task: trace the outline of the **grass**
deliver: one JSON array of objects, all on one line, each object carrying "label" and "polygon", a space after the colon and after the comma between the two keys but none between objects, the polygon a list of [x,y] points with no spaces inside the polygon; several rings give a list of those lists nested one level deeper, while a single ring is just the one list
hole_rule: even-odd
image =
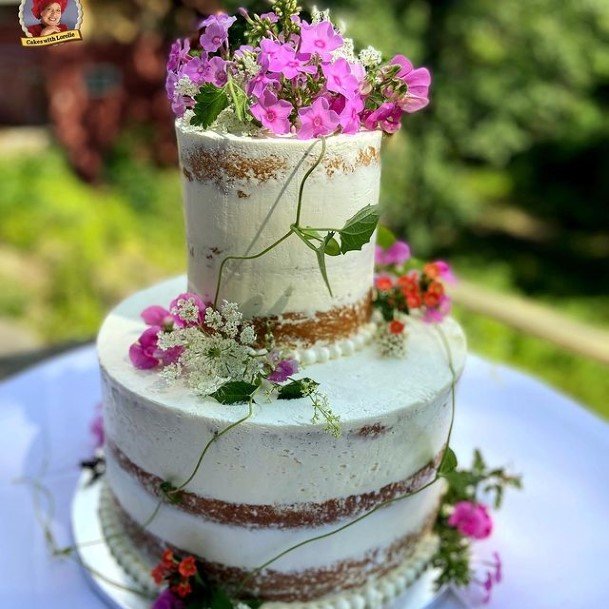
[{"label": "grass", "polygon": [[[49,343],[93,337],[106,311],[123,297],[161,278],[184,271],[185,255],[180,187],[176,170],[157,170],[125,153],[109,167],[109,185],[93,188],[84,184],[72,175],[59,150],[52,149],[44,153],[44,158],[28,156],[0,159],[0,213],[3,219],[0,225],[0,316],[33,329]],[[609,376],[605,366],[570,354],[544,341],[524,335],[490,319],[458,309],[455,316],[464,324],[472,350],[488,358],[513,365],[537,376],[586,404],[603,416],[609,417]],[[470,255],[455,259],[457,268],[463,275],[499,290],[513,291],[513,268],[508,261],[490,266],[485,261]],[[553,304],[584,320],[607,324],[608,299],[575,296]]]}]

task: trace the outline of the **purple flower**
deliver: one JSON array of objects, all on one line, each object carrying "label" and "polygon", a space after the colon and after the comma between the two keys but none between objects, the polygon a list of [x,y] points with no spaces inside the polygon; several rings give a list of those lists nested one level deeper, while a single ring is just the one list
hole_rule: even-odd
[{"label": "purple flower", "polygon": [[167,71],[179,71],[182,65],[189,61],[191,58],[188,54],[190,50],[190,40],[186,38],[184,39],[178,39],[171,45],[167,63]]},{"label": "purple flower", "polygon": [[259,15],[260,19],[268,21],[271,23],[277,23],[279,20],[278,16],[273,12],[268,12]]},{"label": "purple flower", "polygon": [[365,122],[365,127],[370,130],[372,130],[380,128],[387,133],[395,133],[401,128],[401,118],[403,113],[398,105],[390,102],[386,102],[366,117]]},{"label": "purple flower", "polygon": [[228,76],[227,69],[228,62],[222,59],[221,57],[215,56],[209,62],[211,70],[211,77],[210,82],[217,87],[222,87],[226,84],[228,80]]},{"label": "purple flower", "polygon": [[168,100],[171,101],[173,100],[175,93],[175,87],[177,83],[178,79],[177,75],[169,70],[167,73],[165,84],[165,88]]},{"label": "purple flower", "polygon": [[325,21],[317,24],[310,24],[302,20],[301,27],[300,53],[317,54],[321,57],[322,61],[330,61],[332,58],[332,52],[342,46],[344,42],[343,38],[335,32],[333,25],[329,22]]},{"label": "purple flower", "polygon": [[129,356],[132,363],[136,368],[144,370],[154,368],[158,366],[160,361],[156,355],[158,351],[157,347],[158,343],[158,333],[162,331],[162,328],[158,326],[151,326],[141,334],[137,342],[133,343],[129,350]]},{"label": "purple flower", "polygon": [[376,246],[375,255],[375,260],[376,264],[384,266],[393,265],[400,265],[410,259],[411,255],[411,251],[409,245],[403,241],[396,241],[395,243],[385,250],[379,246]]},{"label": "purple flower", "polygon": [[296,50],[288,44],[283,44],[269,58],[269,64],[268,71],[276,73],[280,73],[288,79],[292,79],[296,77],[301,73],[306,73],[315,74],[317,71],[317,67],[312,65],[307,65],[308,57],[303,59],[301,55],[297,55]]},{"label": "purple flower", "polygon": [[396,65],[401,67],[396,76],[408,85],[408,91],[405,97],[399,100],[398,103],[401,109],[406,112],[411,113],[421,109],[428,105],[429,101],[428,97],[429,89],[431,82],[431,76],[428,68],[420,68],[414,69],[413,65],[404,55],[397,55],[391,60],[390,65]]},{"label": "purple flower", "polygon": [[441,323],[445,317],[450,314],[452,306],[452,301],[450,297],[446,295],[441,296],[437,307],[431,308],[427,308],[423,317],[423,321],[427,323]]},{"label": "purple flower", "polygon": [[350,63],[343,58],[339,58],[336,62],[322,65],[322,70],[326,80],[326,88],[330,91],[340,94],[349,99],[355,97],[359,90],[361,82],[356,76],[352,74]]},{"label": "purple flower", "polygon": [[298,372],[299,366],[297,361],[293,359],[289,359],[287,360],[283,360],[278,363],[275,369],[267,378],[269,381],[277,383],[284,383],[289,377]]},{"label": "purple flower", "polygon": [[270,61],[276,54],[280,52],[283,46],[282,44],[271,39],[265,38],[261,39],[259,44],[261,49],[259,59],[259,63],[267,69]]},{"label": "purple flower", "polygon": [[209,26],[213,24],[217,24],[224,28],[227,31],[237,19],[236,17],[227,15],[226,13],[218,13],[208,17],[200,22],[197,29],[201,29]]},{"label": "purple flower", "polygon": [[454,506],[452,514],[448,517],[448,524],[456,529],[464,536],[474,539],[485,539],[492,533],[492,520],[485,505],[478,503],[467,501],[459,501]]},{"label": "purple flower", "polygon": [[228,40],[228,27],[225,27],[224,24],[216,19],[209,24],[205,29],[204,33],[200,37],[200,43],[203,49],[208,52],[215,52]]},{"label": "purple flower", "polygon": [[195,57],[187,64],[183,68],[182,73],[190,78],[191,81],[196,84],[200,84],[212,81],[214,74],[214,68],[210,61],[209,62],[206,55],[199,57]]},{"label": "purple flower", "polygon": [[180,95],[174,94],[171,106],[174,113],[179,117],[183,116],[186,109],[194,107],[195,103],[193,99],[184,97]]},{"label": "purple flower", "polygon": [[291,125],[289,117],[293,110],[293,106],[288,102],[284,100],[278,100],[277,96],[269,90],[266,90],[260,100],[250,108],[252,115],[261,122],[263,126],[277,135],[290,133]]},{"label": "purple flower", "polygon": [[330,109],[329,101],[322,96],[315,100],[311,106],[300,109],[299,114],[301,125],[298,134],[298,139],[309,139],[330,134],[334,132],[340,124],[340,120],[338,115],[335,111]]},{"label": "purple flower", "polygon": [[169,589],[165,589],[157,598],[150,609],[184,609],[184,602],[172,593]]}]

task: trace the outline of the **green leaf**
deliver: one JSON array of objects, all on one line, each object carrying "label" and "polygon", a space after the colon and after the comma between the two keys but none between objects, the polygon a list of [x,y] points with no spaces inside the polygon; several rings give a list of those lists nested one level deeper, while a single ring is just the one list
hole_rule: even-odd
[{"label": "green leaf", "polygon": [[210,395],[215,399],[222,404],[233,404],[247,402],[258,388],[257,385],[241,381],[230,381],[221,386],[219,389]]},{"label": "green leaf", "polygon": [[458,463],[456,455],[453,450],[448,446],[444,455],[438,471],[438,474],[442,476],[449,473],[453,472],[457,467]]},{"label": "green leaf", "polygon": [[195,97],[194,115],[190,122],[194,125],[201,126],[205,128],[209,127],[217,118],[220,113],[230,104],[229,99],[224,89],[218,88],[211,84],[206,84],[201,87],[199,92]]},{"label": "green leaf", "polygon": [[248,97],[244,90],[229,76],[230,82],[228,87],[233,103],[236,116],[240,122],[246,122],[246,117],[248,101]]},{"label": "green leaf", "polygon": [[384,249],[391,247],[395,243],[397,239],[393,232],[389,229],[383,225],[378,226],[377,239],[377,244]]},{"label": "green leaf", "polygon": [[344,254],[350,251],[361,250],[362,246],[370,241],[380,217],[380,213],[376,206],[368,205],[360,210],[351,218],[347,221],[345,225],[339,232],[341,239],[341,252]]},{"label": "green leaf", "polygon": [[212,594],[210,604],[210,609],[233,609],[233,604],[230,598],[222,588],[216,587],[212,590]]},{"label": "green leaf", "polygon": [[286,400],[297,399],[307,396],[319,386],[320,384],[307,377],[303,379],[295,380],[282,386],[279,390],[278,399],[282,399]]},{"label": "green leaf", "polygon": [[338,242],[334,237],[334,232],[329,232],[323,242],[324,250],[324,254],[331,256],[338,256],[341,254],[341,250],[340,246]]},{"label": "green leaf", "polygon": [[318,264],[321,274],[331,296],[333,297],[332,290],[329,281],[325,261],[325,240],[320,247],[316,252]]}]

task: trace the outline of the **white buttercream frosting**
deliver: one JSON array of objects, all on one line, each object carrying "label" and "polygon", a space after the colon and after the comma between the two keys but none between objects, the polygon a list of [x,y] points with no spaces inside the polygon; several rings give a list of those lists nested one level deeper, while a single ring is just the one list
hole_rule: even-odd
[{"label": "white buttercream frosting", "polygon": [[[322,143],[281,138],[260,139],[210,132],[184,130],[178,120],[176,127],[181,163],[188,252],[188,284],[190,289],[213,300],[220,265],[224,257],[257,254],[283,236],[295,221],[300,181],[319,155]],[[294,235],[277,247],[257,260],[230,261],[226,264],[220,298],[239,303],[246,316],[282,316],[290,312],[312,317],[315,313],[360,303],[366,298],[372,284],[374,249],[372,242],[343,256],[325,258],[334,297],[330,295],[319,270],[316,254]],[[367,205],[377,205],[379,196],[381,131],[365,131],[353,136],[340,135],[327,138],[327,152],[321,165],[311,174],[304,191],[301,226],[323,228],[341,228],[346,221]]]}]

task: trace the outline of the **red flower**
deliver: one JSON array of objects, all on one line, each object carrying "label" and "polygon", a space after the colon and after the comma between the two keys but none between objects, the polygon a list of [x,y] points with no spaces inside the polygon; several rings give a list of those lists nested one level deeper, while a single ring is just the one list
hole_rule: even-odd
[{"label": "red flower", "polygon": [[162,563],[165,567],[169,569],[173,569],[175,566],[175,560],[173,552],[169,549],[167,549],[163,552],[162,559]]},{"label": "red flower", "polygon": [[397,335],[402,333],[406,325],[398,320],[393,320],[389,325],[389,330],[392,334],[396,334]]},{"label": "red flower", "polygon": [[375,278],[375,287],[380,291],[390,291],[393,286],[393,282],[391,278],[385,275],[382,275]]},{"label": "red flower", "polygon": [[194,556],[188,556],[181,561],[179,565],[178,570],[181,575],[186,578],[196,575],[197,571],[195,560]]},{"label": "red flower", "polygon": [[167,573],[166,567],[162,564],[158,564],[151,572],[151,575],[157,585],[160,585],[164,580]]},{"label": "red flower", "polygon": [[439,304],[441,300],[444,295],[444,286],[440,283],[434,280],[428,287],[426,292],[423,297],[423,301],[426,306],[432,308],[436,308]]},{"label": "red flower", "polygon": [[170,589],[177,594],[180,598],[184,598],[189,595],[192,591],[192,587],[188,580],[182,580],[180,583]]}]

